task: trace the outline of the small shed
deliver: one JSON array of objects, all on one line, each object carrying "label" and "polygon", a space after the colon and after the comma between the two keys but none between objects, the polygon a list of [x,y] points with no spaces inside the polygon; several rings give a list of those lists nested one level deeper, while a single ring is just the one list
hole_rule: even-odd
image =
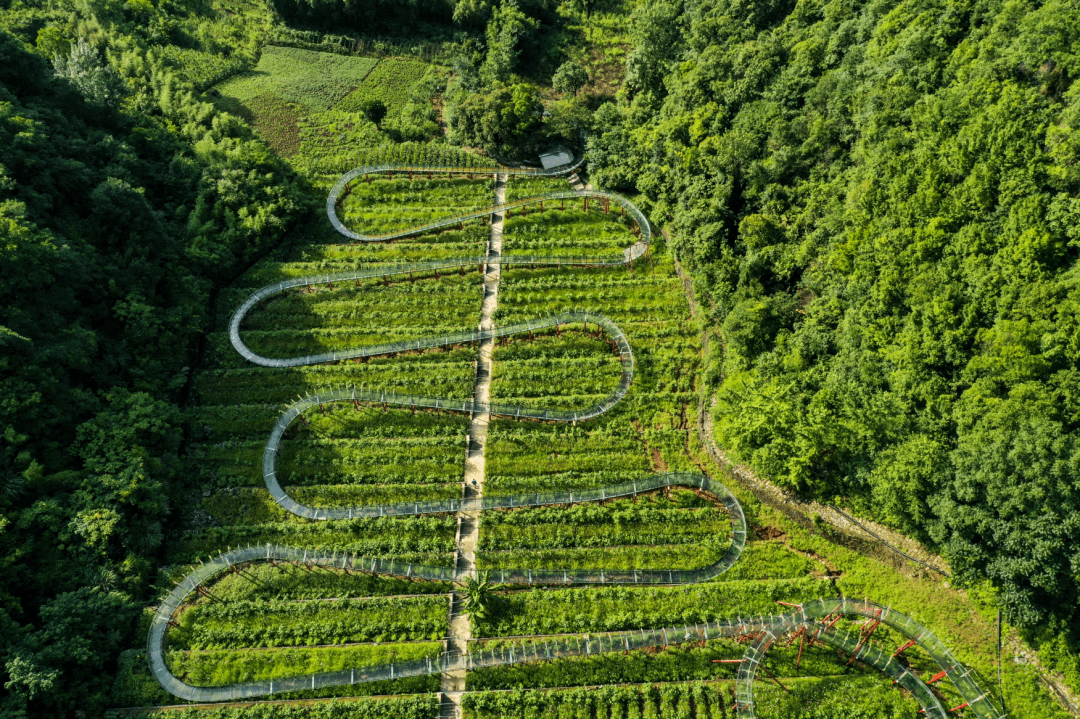
[{"label": "small shed", "polygon": [[559,167],[571,164],[573,160],[573,155],[567,148],[554,148],[543,153],[539,157],[544,170],[548,170]]}]

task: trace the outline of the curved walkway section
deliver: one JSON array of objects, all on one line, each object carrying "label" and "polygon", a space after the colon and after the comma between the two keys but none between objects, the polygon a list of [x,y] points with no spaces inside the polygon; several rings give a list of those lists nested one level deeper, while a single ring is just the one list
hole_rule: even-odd
[{"label": "curved walkway section", "polygon": [[800,605],[797,612],[774,618],[747,651],[740,665],[737,683],[737,718],[754,719],[753,681],[766,653],[779,638],[803,631],[810,637],[841,649],[867,664],[887,674],[912,694],[928,718],[946,719],[948,713],[931,689],[911,672],[898,657],[899,652],[890,656],[869,645],[864,637],[837,631],[831,627],[830,618],[858,616],[866,618],[868,623],[883,624],[895,630],[924,650],[948,677],[964,699],[963,707],[972,709],[977,717],[988,719],[1004,719],[989,694],[978,685],[971,669],[962,664],[943,643],[927,628],[909,616],[875,603],[844,598],[814,600]]}]

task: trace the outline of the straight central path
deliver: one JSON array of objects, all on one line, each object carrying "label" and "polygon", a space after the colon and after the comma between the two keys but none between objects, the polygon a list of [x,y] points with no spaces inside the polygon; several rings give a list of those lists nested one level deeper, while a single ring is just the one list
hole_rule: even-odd
[{"label": "straight central path", "polygon": [[[479,501],[482,497],[485,475],[485,450],[490,413],[479,413],[472,416],[468,432],[468,443],[464,475],[463,499]],[[479,328],[486,331],[493,328],[501,269],[498,259],[501,255],[504,216],[501,211],[492,215],[483,285],[483,296]],[[457,570],[475,570],[480,518],[479,510],[458,512],[458,532],[456,550]],[[461,698],[465,688],[466,671],[463,665],[443,673],[441,683],[443,702],[439,715],[446,719],[458,719],[462,717]],[[471,632],[469,617],[463,612],[464,596],[462,592],[456,591],[451,594],[448,651],[464,654],[467,650]],[[485,405],[489,404],[494,345],[493,338],[481,341],[478,355],[474,387],[474,400]],[[496,174],[495,193],[495,205],[505,204],[507,174]]]}]

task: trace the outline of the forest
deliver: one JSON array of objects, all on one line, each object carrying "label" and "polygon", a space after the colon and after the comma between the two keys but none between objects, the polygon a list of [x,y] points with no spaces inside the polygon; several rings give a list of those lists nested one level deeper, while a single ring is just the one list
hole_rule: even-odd
[{"label": "forest", "polygon": [[[591,303],[630,325],[630,343],[642,347],[641,390],[627,401],[646,421],[619,414],[587,433],[492,424],[488,493],[590,488],[669,468],[694,472],[707,462],[686,430],[700,395],[716,445],[767,482],[901,532],[949,565],[947,589],[1002,619],[1072,693],[1080,693],[1080,82],[1080,6],[1065,0],[0,0],[0,716],[63,716],[165,702],[160,694],[140,693],[133,654],[146,643],[147,611],[199,560],[245,542],[293,537],[305,546],[445,563],[456,548],[451,517],[299,526],[247,491],[263,486],[255,459],[281,402],[358,377],[343,365],[278,376],[237,368],[222,325],[247,290],[297,274],[416,260],[434,240],[359,251],[326,236],[326,191],[338,175],[364,163],[475,166],[529,162],[555,144],[585,155],[586,182],[630,197],[652,222],[657,261],[650,277],[594,274],[588,282],[505,268],[499,322]],[[446,632],[444,604],[391,584],[308,593],[287,589],[236,594],[239,610],[194,603],[172,640],[187,672],[238,681],[244,657],[210,666],[211,652],[240,656],[252,647],[372,642],[427,657]],[[688,569],[720,554],[728,535],[709,506],[657,495],[655,510],[617,505],[521,511],[483,520],[478,566],[650,568],[674,545]],[[360,422],[348,444],[325,411],[282,457],[299,497],[370,503],[459,497],[463,424],[401,411],[381,420],[404,438],[385,459],[371,448],[390,432]],[[253,346],[276,356],[370,342],[380,321],[396,336],[474,326],[479,306],[462,280],[443,278],[434,294],[337,300],[298,294],[247,321]],[[679,683],[649,699],[663,673],[625,661],[602,670],[552,664],[550,681],[503,668],[468,675],[476,694],[464,704],[467,717],[526,711],[537,682],[553,711],[579,701],[591,670],[632,687],[610,695],[611,706],[713,706],[700,681],[730,681],[707,659],[672,670]],[[886,584],[843,548],[792,526],[779,539],[763,530],[785,522],[739,493],[757,532],[728,612],[768,611],[741,583],[768,580],[772,599],[810,599],[823,581],[846,593]],[[496,347],[493,396],[533,401],[601,396],[613,358],[592,336]],[[340,204],[344,221],[395,228],[492,204],[489,184],[414,183],[411,175],[358,189]],[[630,244],[626,226],[586,211],[507,218],[507,236],[527,253],[620,250]],[[458,347],[437,360],[424,355],[364,366],[362,378],[407,392],[469,392],[473,369]],[[482,639],[563,631],[604,631],[564,611],[497,594],[495,616],[473,620]],[[438,717],[431,682],[399,680],[401,699],[371,699],[356,715]],[[803,694],[841,697],[869,680],[820,670]],[[439,241],[481,253],[486,230],[463,226]],[[513,180],[509,198],[566,189],[565,182]],[[336,609],[296,608],[291,603],[344,596]],[[692,317],[678,273],[686,273],[699,314]],[[576,465],[549,450],[559,442],[579,451]],[[843,567],[819,576],[803,554]],[[259,623],[264,611],[280,617],[283,629]],[[970,650],[985,675],[993,662]]]},{"label": "forest", "polygon": [[722,346],[711,358],[706,377],[716,389],[717,442],[779,484],[822,498],[843,497],[859,510],[938,548],[964,583],[989,583],[1011,620],[1022,626],[1072,626],[1080,593],[1080,248],[1080,99],[1077,8],[1069,2],[908,2],[894,3],[698,3],[690,14],[679,3],[651,2],[635,11],[636,38],[623,101],[597,109],[590,156],[595,178],[614,187],[632,182],[654,202],[654,214],[670,219],[678,254],[691,269]]}]

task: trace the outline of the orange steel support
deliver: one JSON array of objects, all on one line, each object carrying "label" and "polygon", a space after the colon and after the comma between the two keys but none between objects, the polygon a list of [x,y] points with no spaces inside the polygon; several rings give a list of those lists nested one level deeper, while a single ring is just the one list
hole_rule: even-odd
[{"label": "orange steel support", "polygon": [[930,679],[927,683],[928,685],[936,682],[947,676],[947,671],[943,670]]},{"label": "orange steel support", "polygon": [[880,609],[875,613],[875,618],[867,622],[867,624],[861,631],[862,635],[851,657],[847,663],[848,666],[853,663],[859,651],[865,644],[880,624]]},{"label": "orange steel support", "polygon": [[950,713],[955,712],[961,709],[966,708],[969,706],[968,702],[965,702],[949,710]]},{"label": "orange steel support", "polygon": [[912,639],[897,649],[892,656],[897,656],[901,654],[914,645],[918,642],[916,640]]}]

